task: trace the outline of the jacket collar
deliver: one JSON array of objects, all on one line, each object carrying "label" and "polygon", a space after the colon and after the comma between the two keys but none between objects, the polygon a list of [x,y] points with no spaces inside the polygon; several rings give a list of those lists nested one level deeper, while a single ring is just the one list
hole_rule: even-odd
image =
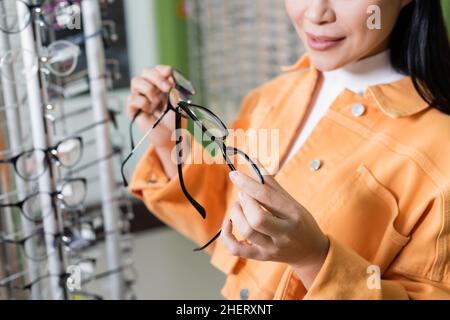
[{"label": "jacket collar", "polygon": [[[429,104],[423,100],[415,88],[411,77],[405,76],[404,78],[398,81],[386,84],[381,84],[367,88],[366,93],[372,95],[375,102],[382,112],[392,118],[399,118],[413,116],[429,108]],[[283,72],[290,72],[302,69],[309,68],[311,72],[319,72],[310,60],[308,55],[304,54],[293,66],[283,67]]]}]

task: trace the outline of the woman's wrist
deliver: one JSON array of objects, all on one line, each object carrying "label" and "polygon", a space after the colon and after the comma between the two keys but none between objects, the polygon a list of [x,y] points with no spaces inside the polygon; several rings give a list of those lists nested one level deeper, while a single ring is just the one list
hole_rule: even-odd
[{"label": "woman's wrist", "polygon": [[175,163],[173,163],[172,158],[172,151],[175,145],[175,143],[173,146],[169,145],[163,147],[159,146],[155,146],[155,151],[158,156],[160,160],[160,162],[166,174],[169,179],[173,179],[177,174],[177,167]]},{"label": "woman's wrist", "polygon": [[317,250],[317,254],[305,261],[298,263],[294,263],[290,265],[307,290],[311,287],[313,283],[323,266],[328,255],[329,248],[330,244],[327,236]]}]

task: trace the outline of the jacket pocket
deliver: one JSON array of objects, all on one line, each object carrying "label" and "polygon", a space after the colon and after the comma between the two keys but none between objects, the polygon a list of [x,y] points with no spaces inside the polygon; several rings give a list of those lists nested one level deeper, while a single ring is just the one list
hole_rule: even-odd
[{"label": "jacket pocket", "polygon": [[377,180],[365,165],[361,164],[358,168],[332,197],[320,215],[319,221],[324,231],[351,248],[365,259],[378,266],[384,271],[400,251],[409,241],[409,237],[398,232],[394,225],[399,212],[397,200],[393,194]]}]

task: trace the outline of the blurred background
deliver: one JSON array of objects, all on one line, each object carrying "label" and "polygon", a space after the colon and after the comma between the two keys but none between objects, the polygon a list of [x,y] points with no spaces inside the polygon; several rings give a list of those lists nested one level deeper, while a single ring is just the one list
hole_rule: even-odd
[{"label": "blurred background", "polygon": [[[104,27],[108,29],[108,41],[104,42],[108,90],[106,106],[115,112],[115,125],[110,126],[110,142],[113,147],[121,147],[125,156],[129,150],[129,120],[123,112],[131,78],[140,74],[144,68],[162,64],[173,66],[188,75],[199,91],[193,102],[208,106],[228,124],[232,121],[237,114],[242,99],[249,91],[279,74],[282,66],[293,64],[302,54],[304,50],[285,12],[283,1],[279,0],[105,0],[101,18]],[[128,212],[134,216],[129,221],[129,232],[132,237],[133,289],[135,297],[139,299],[221,299],[220,290],[225,280],[225,276],[209,264],[209,256],[203,253],[192,253],[193,243],[166,227],[149,213],[142,203],[126,195],[128,202]],[[86,59],[85,47],[81,46],[82,51],[75,72],[81,76],[47,85],[49,101],[65,112],[59,113],[46,113],[58,119],[74,112],[68,121],[52,122],[57,130],[66,133],[77,132],[84,126],[92,122],[92,114],[81,110],[90,106],[92,102],[90,80],[86,76],[88,63]],[[87,212],[95,212],[102,209],[101,179],[97,179],[98,167],[88,165],[97,157],[95,142],[90,149],[85,147],[83,158],[77,167],[84,177],[90,177],[84,208]],[[96,257],[96,268],[106,270],[108,262],[107,249],[102,241],[97,241],[95,246],[88,246],[82,256]],[[33,135],[29,129],[30,114],[26,108],[20,112],[24,145],[30,145]],[[65,39],[74,42],[82,42],[80,34],[72,30],[62,29],[52,32],[52,40]],[[110,299],[110,283],[100,281],[90,283],[87,290]],[[141,147],[127,166],[131,172],[147,147]],[[0,110],[0,118],[4,137],[8,136],[6,128],[6,108]],[[83,132],[83,139],[94,142],[97,134],[95,130]],[[114,161],[113,169],[115,179],[120,181],[120,161]],[[450,20],[450,0],[442,0],[447,19]],[[26,86],[17,85],[18,97],[26,97]],[[10,35],[12,46],[22,40],[19,36]],[[4,183],[2,193],[6,194],[9,189]],[[5,150],[8,150],[8,139],[4,139]],[[7,270],[0,271],[5,275],[12,273]],[[134,131],[137,140],[140,134]]]}]

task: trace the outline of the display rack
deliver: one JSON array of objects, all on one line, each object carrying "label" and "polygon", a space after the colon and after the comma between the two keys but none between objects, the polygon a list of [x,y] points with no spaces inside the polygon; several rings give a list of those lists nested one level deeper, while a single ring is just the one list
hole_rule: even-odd
[{"label": "display rack", "polygon": [[[114,269],[120,268],[121,262],[119,246],[120,240],[120,234],[118,231],[118,220],[119,208],[111,200],[115,187],[114,173],[112,159],[99,163],[99,171],[101,187],[101,195],[107,256],[109,266]],[[105,56],[103,44],[99,37],[91,37],[87,40],[86,47],[93,111],[95,121],[99,122],[108,117],[107,108],[107,88],[105,76]],[[99,2],[92,0],[82,0],[82,6],[84,31],[85,37],[89,37],[102,27]],[[108,126],[99,126],[96,128],[97,154],[99,159],[107,157],[112,151]],[[122,299],[123,287],[123,280],[120,273],[116,273],[111,276],[112,291],[114,299]]]},{"label": "display rack", "polygon": [[[63,105],[65,97],[57,98],[61,105],[55,106],[51,102],[49,71],[39,65],[51,62],[52,57],[45,56],[49,38],[55,42],[55,33],[52,25],[47,25],[42,21],[43,10],[40,1],[17,1],[17,17],[1,15],[3,27],[8,26],[6,19],[17,18],[18,25],[27,25],[20,32],[10,33],[0,30],[1,82],[5,116],[7,126],[1,128],[0,138],[7,139],[9,150],[1,150],[0,160],[23,153],[25,147],[23,133],[28,129],[31,133],[31,143],[34,150],[49,150],[43,163],[33,162],[32,166],[47,166],[36,181],[27,181],[14,170],[9,170],[10,179],[9,188],[0,195],[0,204],[13,203],[8,197],[12,194],[19,201],[35,193],[39,195],[42,220],[41,226],[14,207],[0,207],[3,221],[0,239],[1,244],[23,245],[24,254],[16,254],[0,262],[7,267],[12,261],[15,268],[6,268],[7,275],[0,279],[0,287],[6,288],[10,299],[23,298],[23,292],[30,289],[30,299],[94,299],[105,298],[98,294],[86,291],[84,285],[100,279],[107,280],[109,285],[107,299],[123,299],[128,288],[122,271],[130,264],[123,261],[122,253],[124,225],[130,214],[130,206],[127,197],[117,202],[117,190],[124,187],[117,184],[112,154],[118,152],[113,148],[109,123],[114,123],[112,118],[117,111],[112,112],[108,105],[108,75],[103,38],[100,0],[86,0],[69,2],[81,10],[83,38],[86,54],[92,117],[93,123],[90,127],[95,128],[95,140],[83,141],[86,147],[95,144],[97,160],[87,166],[97,166],[98,177],[74,177],[75,172],[82,172],[86,165],[68,169],[62,167],[55,150],[48,148],[59,142],[61,132],[57,132],[56,117],[52,113],[58,108],[59,118],[70,118],[71,114],[88,111],[70,110]],[[92,181],[98,179],[101,198],[101,223],[81,204],[74,208],[58,204],[64,202],[66,189],[59,190],[59,186],[77,179],[86,186]],[[26,73],[25,82],[26,104],[18,96],[20,83],[14,81],[17,70],[4,61],[5,54],[14,47],[10,40],[15,36],[23,56],[23,69]],[[102,227],[100,234],[104,236],[106,259],[106,270],[97,270],[86,276],[81,272],[86,262],[95,265],[93,258],[84,254],[103,241],[97,241],[97,224]],[[38,256],[39,251],[45,249],[45,261],[29,258]],[[43,230],[44,245],[37,240],[39,228]],[[93,235],[86,236],[86,225],[92,226]],[[69,139],[79,138],[67,134],[65,127],[64,136]],[[128,216],[121,214],[123,205],[127,209]],[[58,75],[55,82],[60,86],[62,76]],[[2,8],[5,2],[0,1],[0,12],[8,11]],[[73,228],[71,236],[66,235],[67,228]],[[29,125],[24,117],[24,109],[29,118]],[[31,72],[36,66],[36,60],[39,66],[36,73]],[[54,0],[55,7],[64,1]],[[17,239],[17,230],[23,236]],[[55,156],[56,161],[50,160]]]},{"label": "display rack", "polygon": [[[17,108],[19,104],[17,93],[13,84],[13,83],[4,78],[4,73],[2,73],[2,90],[4,105],[9,107],[5,108],[7,129],[9,138],[10,151],[15,154],[20,152],[20,147],[23,141],[20,117]],[[11,49],[11,46],[9,38],[7,34],[0,32],[0,55],[2,56]],[[25,198],[27,191],[27,183],[22,179],[16,176],[14,180],[19,198]],[[29,258],[26,263],[28,265],[29,273],[29,278],[33,280],[39,276],[39,268],[37,264]],[[11,212],[9,212],[5,215],[3,215],[5,228],[8,233],[13,233],[14,230],[13,225]],[[32,232],[33,226],[28,220],[21,216],[21,223],[25,234],[28,234]],[[38,285],[32,288],[31,296],[35,299],[40,299],[40,289]],[[13,69],[9,66],[5,66],[7,73],[13,75]],[[4,11],[4,3],[0,1],[0,5]]]}]

